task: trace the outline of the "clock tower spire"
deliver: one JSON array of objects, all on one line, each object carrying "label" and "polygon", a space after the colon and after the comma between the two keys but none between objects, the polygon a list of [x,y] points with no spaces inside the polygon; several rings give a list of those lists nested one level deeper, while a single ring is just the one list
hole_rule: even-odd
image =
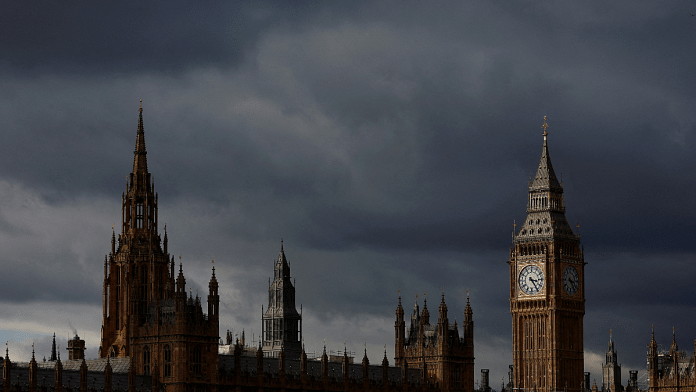
[{"label": "clock tower spire", "polygon": [[581,392],[584,368],[583,355],[584,279],[584,257],[579,235],[574,233],[566,218],[562,184],[558,180],[552,166],[548,149],[548,125],[544,116],[542,154],[535,177],[529,184],[526,219],[519,231],[514,234],[508,263],[510,268],[510,304],[512,317],[513,341],[514,387],[544,391],[565,390],[569,392]]}]

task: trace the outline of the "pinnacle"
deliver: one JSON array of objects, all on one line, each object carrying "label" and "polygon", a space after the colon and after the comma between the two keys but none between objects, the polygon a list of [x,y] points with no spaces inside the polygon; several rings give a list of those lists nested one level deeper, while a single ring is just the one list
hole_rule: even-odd
[{"label": "pinnacle", "polygon": [[146,153],[147,155],[145,144],[144,130],[142,112],[142,100],[141,102],[141,106],[139,110],[139,119],[137,132],[135,149],[134,154],[134,162],[133,173],[147,173],[147,164]]}]

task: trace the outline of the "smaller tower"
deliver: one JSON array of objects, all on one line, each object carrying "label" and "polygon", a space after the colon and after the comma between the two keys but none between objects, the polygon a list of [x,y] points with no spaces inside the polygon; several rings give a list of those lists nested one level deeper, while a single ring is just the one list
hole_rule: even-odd
[{"label": "smaller tower", "polygon": [[302,350],[301,343],[302,339],[301,316],[297,311],[295,304],[295,288],[291,280],[289,264],[284,253],[283,244],[281,239],[281,247],[278,258],[274,263],[274,278],[269,287],[269,300],[268,307],[262,318],[262,328],[263,352],[270,357],[277,357],[283,349],[288,360],[299,360]]},{"label": "smaller tower", "polygon": [[69,360],[79,360],[84,359],[85,341],[80,339],[76,333],[74,338],[68,341],[68,346],[67,350],[69,351]]},{"label": "smaller tower", "polygon": [[608,348],[606,355],[606,363],[602,366],[603,372],[603,377],[602,392],[622,392],[623,388],[621,384],[621,367],[617,360],[617,354],[614,347],[614,343],[612,339],[611,330],[610,331],[610,336]]},{"label": "smaller tower", "polygon": [[401,299],[401,295],[399,295],[398,300],[398,305],[396,310],[395,333],[395,355],[396,359],[395,366],[399,367],[402,366],[403,356],[404,358],[405,333],[404,310],[402,306]]}]

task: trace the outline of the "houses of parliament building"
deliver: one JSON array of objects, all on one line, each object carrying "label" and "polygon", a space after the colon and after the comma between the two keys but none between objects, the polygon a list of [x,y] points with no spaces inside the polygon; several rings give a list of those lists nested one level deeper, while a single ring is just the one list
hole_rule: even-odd
[{"label": "houses of parliament building", "polygon": [[[268,304],[262,316],[263,327],[259,347],[251,347],[227,334],[225,343],[220,340],[219,285],[212,267],[206,299],[187,291],[184,270],[169,253],[166,226],[161,234],[158,219],[158,197],[148,169],[142,108],[140,104],[133,165],[121,203],[120,234],[112,233],[110,251],[104,260],[102,328],[98,359],[84,359],[84,342],[76,335],[69,343],[70,358],[61,360],[59,355],[48,361],[20,363],[11,362],[8,348],[2,363],[3,392],[142,391],[358,391],[474,391],[474,323],[472,306],[467,298],[462,325],[451,323],[443,292],[432,321],[427,302],[415,303],[408,324],[400,296],[395,311],[395,357],[393,365],[385,355],[371,363],[366,352],[358,364],[345,350],[342,355],[328,355],[325,348],[320,358],[308,358],[302,343],[302,316],[295,305],[295,289],[282,243],[269,288]],[[584,257],[579,235],[573,232],[566,218],[563,188],[553,171],[547,141],[547,124],[544,118],[542,155],[536,174],[529,184],[526,221],[515,232],[509,253],[510,307],[512,318],[513,361],[510,387],[516,390],[582,392],[590,390],[583,368],[583,317],[585,312]],[[658,383],[660,377],[666,377],[656,360],[651,375],[650,392],[666,391],[668,382]],[[491,389],[482,383],[479,390]]]}]

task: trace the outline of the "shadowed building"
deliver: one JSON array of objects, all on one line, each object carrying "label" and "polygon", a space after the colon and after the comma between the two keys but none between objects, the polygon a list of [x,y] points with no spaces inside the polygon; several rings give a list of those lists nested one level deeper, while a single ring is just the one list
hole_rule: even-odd
[{"label": "shadowed building", "polygon": [[584,257],[579,236],[573,232],[565,216],[565,207],[562,184],[558,180],[552,167],[547,144],[547,124],[544,116],[542,154],[536,174],[529,186],[526,220],[518,233],[513,232],[513,243],[510,249],[509,267],[510,275],[510,306],[512,317],[514,387],[528,390],[580,392],[583,386],[583,319],[585,311],[584,276]]},{"label": "shadowed building", "polygon": [[158,199],[151,176],[148,172],[142,112],[141,105],[136,137],[133,169],[128,178],[126,191],[122,196],[122,209],[121,232],[116,239],[112,233],[111,251],[104,263],[103,306],[103,318],[100,357],[131,357],[138,374],[152,375],[154,380],[167,385],[169,391],[182,391],[194,385],[208,385],[215,382],[217,371],[217,347],[219,336],[218,310],[219,306],[218,286],[214,270],[209,284],[208,315],[203,313],[200,296],[186,293],[186,282],[181,264],[176,277],[174,259],[169,255],[166,228],[163,242],[158,231]]},{"label": "shadowed building", "polygon": [[417,300],[414,306],[407,335],[404,319],[404,310],[402,306],[400,295],[396,311],[395,336],[395,365],[403,368],[405,373],[412,369],[419,369],[422,373],[424,381],[435,385],[443,391],[461,391],[474,392],[474,342],[473,338],[474,326],[471,306],[467,295],[467,303],[464,313],[463,332],[460,337],[457,323],[449,324],[447,308],[443,292],[439,308],[437,324],[430,324],[430,316],[425,298],[422,312],[419,308]]},{"label": "shadowed building", "polygon": [[669,352],[664,352],[658,349],[653,330],[647,356],[648,366],[649,392],[696,392],[696,339],[694,342],[694,355],[689,357],[685,351],[680,352],[677,345],[675,335],[673,329],[673,338]]}]

